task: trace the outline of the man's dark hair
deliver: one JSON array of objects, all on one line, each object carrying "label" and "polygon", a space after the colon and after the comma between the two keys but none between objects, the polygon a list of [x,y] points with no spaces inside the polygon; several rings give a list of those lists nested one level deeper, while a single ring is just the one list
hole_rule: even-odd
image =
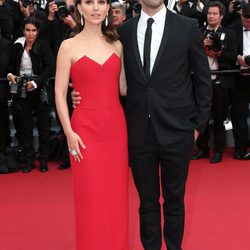
[{"label": "man's dark hair", "polygon": [[250,3],[246,3],[242,8],[242,16],[246,18],[250,18]]},{"label": "man's dark hair", "polygon": [[214,2],[210,2],[208,6],[208,8],[213,7],[218,7],[220,14],[220,16],[224,16],[226,11],[224,4],[218,1],[212,1]]}]

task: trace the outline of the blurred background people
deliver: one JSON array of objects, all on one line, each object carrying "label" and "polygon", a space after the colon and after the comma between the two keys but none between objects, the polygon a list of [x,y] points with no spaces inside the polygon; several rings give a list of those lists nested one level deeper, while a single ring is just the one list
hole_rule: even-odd
[{"label": "blurred background people", "polygon": [[228,26],[238,21],[240,21],[241,14],[242,10],[242,7],[249,1],[247,0],[228,0],[230,1],[222,0],[226,2],[227,3],[224,3],[227,9],[226,14],[222,22],[222,23],[224,26]]},{"label": "blurred background people", "polygon": [[111,7],[112,5],[113,22],[114,27],[116,28],[126,20],[126,11],[125,6],[124,4],[117,1],[116,2],[112,2]]},{"label": "blurred background people", "polygon": [[[225,7],[220,1],[214,1],[209,4],[207,16],[207,23],[209,24],[201,29],[204,35],[204,46],[209,62],[210,70],[222,70],[231,69],[234,67],[236,55],[236,36],[232,31],[220,25],[225,13]],[[212,163],[217,163],[222,161],[224,150],[226,146],[226,133],[224,124],[224,120],[226,120],[228,108],[229,89],[233,88],[233,76],[228,74],[226,75],[222,75],[212,74],[211,76],[213,87],[211,117],[213,121],[213,155],[210,161]],[[203,158],[209,156],[209,136],[210,126],[207,124],[205,131],[199,135],[196,143],[198,148],[198,152],[192,156],[192,160]]]},{"label": "blurred background people", "polygon": [[204,24],[206,21],[206,17],[209,0],[178,0],[175,5],[173,9],[178,13],[185,16],[197,19],[200,27],[204,26]]},{"label": "blurred background people", "polygon": [[[33,112],[35,112],[37,120],[37,125],[39,136],[39,149],[40,171],[44,172],[48,170],[47,162],[49,155],[49,129],[50,125],[49,118],[49,107],[46,89],[46,84],[49,78],[55,75],[55,64],[52,52],[47,42],[38,38],[40,27],[39,21],[33,17],[29,17],[24,20],[23,32],[24,36],[18,39],[15,43],[13,47],[9,71],[10,72],[7,76],[8,80],[11,82],[10,91],[14,96],[14,118],[19,141],[23,147],[26,159],[26,164],[22,170],[25,174],[33,170],[35,157],[33,143]],[[20,79],[16,76],[23,76]]]},{"label": "blurred background people", "polygon": [[240,69],[248,69],[248,73],[244,73],[237,75],[235,82],[235,87],[232,93],[232,112],[231,112],[233,128],[233,132],[235,144],[235,158],[237,159],[250,160],[250,153],[247,151],[250,145],[249,140],[249,134],[248,125],[247,121],[249,113],[250,93],[250,3],[246,3],[242,8],[241,20],[233,24],[230,28],[236,33],[237,41],[237,64]]},{"label": "blurred background people", "polygon": [[9,40],[9,41],[13,41],[12,40],[15,24],[15,14],[13,8],[4,0],[0,0],[0,21],[1,37],[2,37]]},{"label": "blurred background people", "polygon": [[40,6],[38,1],[34,0],[17,0],[19,1],[12,0],[8,0],[8,2],[13,9],[15,14],[15,27],[13,36],[13,41],[22,36],[22,30],[24,19],[25,19],[30,16],[30,17],[34,17],[39,20],[40,20],[40,36],[42,36],[44,29],[45,21],[47,20],[47,16],[45,12]]},{"label": "blurred background people", "polygon": [[[61,0],[57,0],[53,1],[49,0],[45,8],[48,14],[48,18],[46,26],[46,34],[45,38],[49,43],[52,49],[54,55],[56,58],[60,46],[63,40],[73,36],[78,32],[78,28],[74,19],[74,9],[75,9],[73,0],[66,0],[68,1]],[[70,167],[69,152],[66,143],[66,139],[59,118],[55,109],[57,122],[59,125],[60,130],[57,136],[62,143],[63,146],[61,152],[62,156],[60,160],[59,169],[62,170]],[[50,99],[53,107],[55,106],[54,101],[55,103],[54,96],[54,82],[51,82],[49,94],[50,94]],[[72,106],[72,102],[70,97],[70,93],[72,90],[71,86],[68,92],[68,96],[67,101],[70,114],[71,115],[73,110]]]}]

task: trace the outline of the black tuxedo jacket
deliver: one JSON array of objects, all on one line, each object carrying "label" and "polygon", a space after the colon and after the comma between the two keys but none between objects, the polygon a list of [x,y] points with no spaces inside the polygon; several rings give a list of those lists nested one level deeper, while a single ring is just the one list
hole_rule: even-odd
[{"label": "black tuxedo jacket", "polygon": [[[209,116],[211,96],[211,86],[210,73],[208,65],[208,61],[203,48],[202,35],[200,31],[196,20],[185,17],[175,14],[168,10],[166,16],[164,32],[159,50],[155,62],[150,79],[147,79],[143,69],[138,47],[137,38],[137,25],[139,18],[138,16],[128,21],[124,24],[118,30],[124,51],[124,61],[127,83],[128,87],[127,92],[127,106],[126,115],[128,131],[129,146],[143,145],[145,140],[149,115],[158,140],[160,144],[165,145],[171,144],[181,140],[184,134],[193,132],[194,128],[199,129],[207,122]],[[192,84],[190,70],[194,72],[193,84]]]},{"label": "black tuxedo jacket", "polygon": [[[236,34],[237,42],[237,55],[242,55],[243,55],[243,26],[241,21],[239,21],[229,26],[228,28],[232,29],[235,33]],[[237,58],[237,57],[236,55],[236,60]]]},{"label": "black tuxedo jacket", "polygon": [[[219,57],[218,58],[219,70],[227,70],[232,69],[234,68],[237,56],[237,42],[235,33],[231,30],[222,26],[220,26],[217,30],[217,32],[225,34],[225,38],[223,42],[223,48],[221,53]],[[219,74],[218,77],[220,78],[221,84],[222,87],[227,89],[228,88],[233,88],[234,83],[234,79],[232,74]],[[205,39],[205,36],[206,26],[205,26],[201,28]]]}]

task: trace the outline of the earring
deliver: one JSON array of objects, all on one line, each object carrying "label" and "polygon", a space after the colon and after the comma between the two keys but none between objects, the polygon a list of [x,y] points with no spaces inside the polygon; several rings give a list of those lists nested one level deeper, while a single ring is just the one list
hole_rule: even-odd
[{"label": "earring", "polygon": [[108,26],[108,12],[105,19],[105,26]]},{"label": "earring", "polygon": [[80,23],[82,27],[84,23],[83,17],[81,14]]}]

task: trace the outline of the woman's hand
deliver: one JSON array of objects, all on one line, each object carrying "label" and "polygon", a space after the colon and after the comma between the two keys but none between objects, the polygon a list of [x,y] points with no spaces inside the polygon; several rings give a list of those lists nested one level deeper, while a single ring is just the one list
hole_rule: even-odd
[{"label": "woman's hand", "polygon": [[68,146],[70,154],[74,157],[75,161],[80,162],[80,160],[83,160],[83,158],[82,154],[80,150],[80,146],[82,149],[86,149],[86,148],[79,135],[72,131],[68,135],[67,133],[67,138]]}]

